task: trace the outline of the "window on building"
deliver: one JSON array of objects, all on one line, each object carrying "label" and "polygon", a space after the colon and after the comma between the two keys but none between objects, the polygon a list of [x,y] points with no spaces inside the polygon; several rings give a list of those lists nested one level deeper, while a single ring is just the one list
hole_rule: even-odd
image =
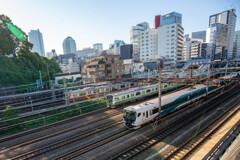
[{"label": "window on building", "polygon": [[174,51],[171,51],[171,53],[174,53]]},{"label": "window on building", "polygon": [[119,72],[119,70],[116,71]]},{"label": "window on building", "polygon": [[175,30],[170,31],[173,32],[175,32]]},{"label": "window on building", "polygon": [[174,47],[171,47],[171,49],[174,49]]},{"label": "window on building", "polygon": [[118,62],[117,65],[118,66],[119,66]]},{"label": "window on building", "polygon": [[170,27],[173,28],[175,28],[175,26]]},{"label": "window on building", "polygon": [[176,34],[172,34],[171,37],[174,37],[175,35]]},{"label": "window on building", "polygon": [[174,57],[174,55],[171,55],[171,57]]},{"label": "window on building", "polygon": [[100,72],[99,71],[99,75],[102,75],[104,73]]},{"label": "window on building", "polygon": [[174,39],[171,39],[171,41],[174,41]]}]

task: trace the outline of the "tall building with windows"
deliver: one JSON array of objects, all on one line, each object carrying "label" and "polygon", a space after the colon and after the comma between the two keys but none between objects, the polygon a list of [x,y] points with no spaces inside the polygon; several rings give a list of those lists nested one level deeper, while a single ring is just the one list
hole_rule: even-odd
[{"label": "tall building with windows", "polygon": [[164,65],[166,68],[177,67],[181,67],[183,61],[183,57],[182,52],[183,51],[184,31],[183,27],[181,25],[182,21],[182,17],[181,13],[174,12],[161,16],[161,23],[157,30],[158,52],[157,52],[159,56],[165,57]]},{"label": "tall building with windows", "polygon": [[35,30],[31,30],[28,34],[29,40],[33,45],[32,51],[35,52],[39,53],[40,55],[45,56],[45,53],[43,39],[42,34],[39,30],[39,29]]},{"label": "tall building with windows", "polygon": [[161,21],[161,16],[160,15],[156,15],[155,18],[154,25],[156,30],[160,25]]},{"label": "tall building with windows", "polygon": [[99,52],[99,56],[103,50],[103,46],[102,43],[95,43],[97,44],[93,44],[93,48],[98,50]]},{"label": "tall building with windows", "polygon": [[195,32],[191,32],[188,36],[187,38],[196,39],[202,39],[204,43],[205,41],[206,43],[206,31],[199,31]]},{"label": "tall building with windows", "polygon": [[240,29],[239,31],[235,31],[234,42],[233,53],[233,57],[237,59],[240,59]]},{"label": "tall building with windows", "polygon": [[63,50],[64,54],[75,53],[76,51],[76,45],[75,40],[71,37],[69,36],[65,39],[64,40],[62,46],[63,46]]},{"label": "tall building with windows", "polygon": [[120,54],[123,60],[130,59],[132,59],[133,45],[131,44],[127,44],[125,45],[121,45],[120,48]]},{"label": "tall building with windows", "polygon": [[153,28],[154,29],[149,28],[149,29],[140,32],[140,60],[143,61],[155,59],[155,58],[157,54],[157,30]]},{"label": "tall building with windows", "polygon": [[139,36],[140,31],[144,31],[148,29],[149,28],[149,24],[147,22],[143,22],[136,25],[137,26],[132,26],[130,29],[130,43],[133,44],[133,58],[134,60],[138,60],[140,59],[139,55],[140,57],[139,48],[139,42],[140,44],[139,40],[140,34]]},{"label": "tall building with windows", "polygon": [[[209,39],[211,40],[212,34],[214,34],[216,35],[213,35],[217,38],[214,38],[218,40],[219,35],[221,36],[226,34],[216,30],[215,33],[214,33],[211,32],[212,31],[215,30],[210,28],[221,29],[225,30],[223,26],[224,25],[225,25],[227,30],[226,41],[226,46],[223,46],[222,51],[221,55],[225,55],[227,57],[221,57],[222,59],[229,58],[227,59],[232,59],[233,57],[233,50],[234,38],[236,22],[236,10],[234,9],[230,9],[217,14],[211,15],[209,18],[209,27],[210,33],[209,31],[207,34],[207,39]],[[215,53],[218,54],[219,56],[219,53]],[[219,33],[220,34],[216,34],[217,33]],[[211,41],[209,42],[212,43]],[[219,51],[219,46],[218,49]],[[213,51],[215,50],[214,48]],[[217,25],[217,28],[216,27]]]},{"label": "tall building with windows", "polygon": [[120,54],[120,47],[121,45],[125,45],[125,42],[122,40],[115,40],[113,45],[115,53],[118,55]]}]

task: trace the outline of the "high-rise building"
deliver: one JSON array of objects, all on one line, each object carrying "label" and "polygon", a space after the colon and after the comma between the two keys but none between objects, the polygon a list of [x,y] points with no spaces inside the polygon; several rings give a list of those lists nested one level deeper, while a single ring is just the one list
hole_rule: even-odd
[{"label": "high-rise building", "polygon": [[76,45],[75,40],[71,37],[69,36],[65,39],[64,40],[62,46],[63,46],[63,50],[64,54],[75,53],[76,51]]},{"label": "high-rise building", "polygon": [[143,22],[136,25],[137,26],[132,26],[130,29],[130,43],[133,44],[133,58],[134,60],[138,60],[140,59],[139,55],[140,57],[139,50],[139,37],[140,37],[139,35],[140,31],[143,31],[148,29],[149,28],[149,24],[147,22]]},{"label": "high-rise building", "polygon": [[156,29],[160,26],[161,20],[161,16],[160,15],[156,15],[155,18],[154,25],[155,23],[155,29]]},{"label": "high-rise building", "polygon": [[207,43],[212,43],[212,52],[210,56],[211,57],[211,61],[218,59],[224,60],[222,59],[227,59],[228,55],[227,49],[227,45],[229,42],[227,40],[228,30],[228,26],[224,24],[220,23],[214,23],[216,24],[212,24],[210,28],[207,29],[207,37],[206,39]]},{"label": "high-rise building", "polygon": [[[236,10],[234,9],[230,9],[217,14],[211,15],[209,18],[209,28],[213,28],[212,27],[216,28],[216,24],[223,24],[220,26],[226,25],[227,31],[227,33],[226,38],[227,36],[226,43],[227,43],[224,49],[224,51],[222,47],[222,51],[226,53],[221,53],[221,55],[225,55],[227,57],[221,57],[222,59],[226,58],[231,59],[233,58],[233,48],[234,38],[236,22]],[[216,39],[218,39],[218,35],[216,33]],[[217,31],[220,35],[221,33]],[[210,36],[210,34],[206,35],[209,36]],[[218,27],[222,28],[219,26],[218,26]],[[214,48],[213,51],[215,50]],[[217,54],[219,54],[218,52]],[[225,36],[225,33],[224,34]]]},{"label": "high-rise building", "polygon": [[125,45],[125,42],[122,40],[115,40],[113,46],[114,46],[114,50],[117,55],[121,54],[120,53],[120,47],[121,45]]},{"label": "high-rise building", "polygon": [[155,59],[155,58],[157,54],[157,31],[158,30],[154,29],[149,28],[149,29],[140,32],[140,60],[144,61],[149,60]]},{"label": "high-rise building", "polygon": [[157,35],[158,43],[158,55],[164,57],[165,57],[166,62],[165,60],[164,65],[166,67],[179,67],[182,65],[183,59],[182,51],[183,49],[184,34],[184,30],[182,26],[181,25],[182,19],[182,15],[179,13],[174,12],[161,16],[161,23],[159,28],[158,26],[158,37]]},{"label": "high-rise building", "polygon": [[93,48],[98,50],[99,52],[99,56],[103,50],[103,46],[102,43],[95,43],[97,44],[93,44]]},{"label": "high-rise building", "polygon": [[202,39],[204,43],[205,41],[206,43],[206,31],[200,31],[196,32],[193,32],[188,35],[188,36],[187,38],[185,34],[185,38],[198,39]]},{"label": "high-rise building", "polygon": [[133,49],[133,45],[131,44],[128,44],[120,46],[120,54],[123,60],[130,59],[132,59]]},{"label": "high-rise building", "polygon": [[171,12],[171,13],[161,16],[161,22],[160,26],[175,24],[176,23],[182,25],[182,14],[175,12]]},{"label": "high-rise building", "polygon": [[233,53],[233,57],[238,58],[236,59],[240,59],[240,31],[235,31],[234,42]]},{"label": "high-rise building", "polygon": [[40,55],[45,56],[45,53],[43,39],[42,34],[39,30],[39,29],[35,30],[31,30],[28,34],[29,40],[33,45],[32,51],[35,52],[39,53]]}]

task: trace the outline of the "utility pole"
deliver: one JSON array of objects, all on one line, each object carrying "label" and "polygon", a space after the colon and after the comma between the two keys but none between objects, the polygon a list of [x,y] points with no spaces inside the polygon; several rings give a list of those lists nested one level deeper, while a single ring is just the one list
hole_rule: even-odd
[{"label": "utility pole", "polygon": [[40,80],[40,84],[42,87],[43,88],[42,82],[41,71],[39,69]]},{"label": "utility pole", "polygon": [[161,115],[161,74],[162,70],[160,65],[159,70],[159,84],[158,89],[159,87],[158,93],[159,91],[158,95],[159,93],[159,118]]},{"label": "utility pole", "polygon": [[48,62],[47,64],[47,69],[48,75],[49,85],[50,87],[50,78],[49,71]]}]

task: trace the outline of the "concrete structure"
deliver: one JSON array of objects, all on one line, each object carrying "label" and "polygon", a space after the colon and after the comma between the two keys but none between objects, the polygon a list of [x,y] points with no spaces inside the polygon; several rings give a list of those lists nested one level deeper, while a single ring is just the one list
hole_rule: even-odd
[{"label": "concrete structure", "polygon": [[70,73],[62,73],[54,74],[55,79],[55,83],[58,84],[58,81],[64,79],[64,78],[69,79],[73,79],[74,82],[77,78],[82,77],[80,72],[72,72]]},{"label": "concrete structure", "polygon": [[91,78],[92,81],[97,81],[102,78],[121,78],[124,73],[124,66],[123,61],[120,55],[108,55],[107,56],[106,51],[103,51],[101,55],[101,56],[90,58],[86,59],[86,61],[82,69],[82,72],[83,78]]},{"label": "concrete structure", "polygon": [[135,73],[139,72],[143,72],[144,71],[144,67],[142,62],[133,62],[133,60],[131,59],[125,59],[127,60],[123,60],[124,65],[125,67],[124,74],[126,75]]},{"label": "concrete structure", "polygon": [[95,56],[99,56],[99,50],[91,48],[84,48],[81,50],[79,50],[75,52],[75,53],[77,57],[82,59],[84,62],[86,58],[94,57]]},{"label": "concrete structure", "polygon": [[64,54],[75,53],[76,51],[76,45],[75,40],[71,37],[69,36],[65,39],[64,40],[62,46],[63,46],[63,50]]},{"label": "concrete structure", "polygon": [[131,44],[128,44],[120,46],[120,54],[123,60],[128,59],[132,59],[133,51],[133,45]]},{"label": "concrete structure", "polygon": [[234,42],[233,53],[233,57],[237,58],[235,59],[240,59],[240,31],[235,31]]},{"label": "concrete structure", "polygon": [[191,59],[191,50],[192,42],[189,40],[185,41],[184,42],[183,49],[182,54],[183,52],[183,59],[185,62]]},{"label": "concrete structure", "polygon": [[29,41],[30,42],[33,44],[32,52],[36,52],[40,54],[39,55],[45,56],[45,53],[43,39],[42,34],[39,30],[39,29],[35,30],[32,30],[28,33]]},{"label": "concrete structure", "polygon": [[[236,22],[236,10],[234,9],[230,9],[214,15],[211,15],[209,18],[209,28],[216,28],[217,23],[218,24],[222,24],[220,25],[222,26],[218,25],[219,29],[223,27],[223,25],[226,25],[227,34],[226,37],[226,46],[221,46],[225,48],[222,48],[223,52],[227,52],[226,53],[222,53],[219,55],[226,55],[226,57],[220,57],[224,59],[225,58],[232,59],[233,57],[233,47],[235,30]],[[219,33],[215,35],[218,39],[218,35],[225,35],[225,33],[223,33],[217,31],[215,31]],[[207,34],[207,36],[211,37],[211,33],[209,34]],[[218,55],[220,54],[218,53],[214,53]],[[210,29],[211,31],[214,29]],[[211,40],[210,43],[212,43]],[[225,32],[225,30],[223,31]],[[213,50],[215,50],[214,48]]]},{"label": "concrete structure", "polygon": [[95,43],[97,44],[93,44],[93,48],[98,50],[99,54],[100,55],[103,50],[103,46],[102,43]]},{"label": "concrete structure", "polygon": [[80,65],[77,63],[72,61],[74,60],[70,59],[69,58],[69,63],[67,67],[68,67],[68,71],[71,72],[80,72],[81,70],[80,69]]},{"label": "concrete structure", "polygon": [[140,31],[140,59],[141,61],[150,60],[155,58],[157,54],[157,31],[156,29],[152,29],[150,28],[144,31]]},{"label": "concrete structure", "polygon": [[165,25],[158,28],[158,55],[161,56],[166,57],[164,58],[169,59],[164,63],[164,67],[170,68],[172,67],[176,67],[182,63],[183,61],[183,56],[182,54],[184,37],[183,36],[184,31],[183,27],[179,24],[178,23],[174,23],[174,24]]},{"label": "concrete structure", "polygon": [[140,40],[139,42],[140,34],[139,36],[140,31],[143,31],[148,29],[149,28],[149,24],[147,22],[143,22],[136,25],[137,26],[132,26],[130,29],[130,43],[133,44],[133,59],[136,60],[140,60],[139,46]]},{"label": "concrete structure", "polygon": [[47,52],[46,54],[48,59],[49,58],[56,57],[57,55],[55,49],[54,48],[51,52]]},{"label": "concrete structure", "polygon": [[159,66],[164,66],[165,60],[161,57],[157,56],[156,59],[152,60],[148,60],[143,63],[145,64],[143,64],[145,68],[151,71],[156,70],[160,69],[159,68]]}]

